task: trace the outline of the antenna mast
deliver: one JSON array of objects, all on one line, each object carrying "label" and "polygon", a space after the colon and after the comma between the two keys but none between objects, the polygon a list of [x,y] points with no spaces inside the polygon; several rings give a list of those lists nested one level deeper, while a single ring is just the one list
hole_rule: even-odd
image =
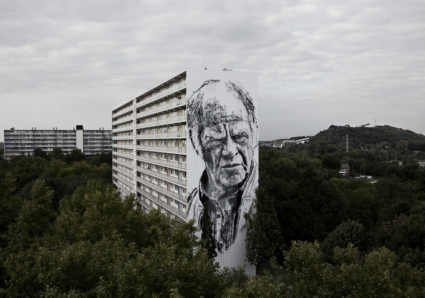
[{"label": "antenna mast", "polygon": [[346,152],[349,152],[349,146],[348,133],[346,136]]}]

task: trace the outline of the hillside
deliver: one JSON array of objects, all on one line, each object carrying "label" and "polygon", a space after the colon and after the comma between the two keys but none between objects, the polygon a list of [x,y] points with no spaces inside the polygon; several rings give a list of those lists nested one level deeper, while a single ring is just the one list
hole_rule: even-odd
[{"label": "hillside", "polygon": [[331,125],[328,129],[320,132],[310,139],[310,143],[324,142],[328,144],[332,144],[341,146],[345,146],[346,135],[348,134],[350,146],[357,148],[362,144],[373,145],[383,142],[387,142],[390,144],[395,144],[402,140],[406,140],[409,144],[421,147],[425,142],[425,136],[411,131],[386,125],[385,126],[365,127],[355,127],[337,126]]}]

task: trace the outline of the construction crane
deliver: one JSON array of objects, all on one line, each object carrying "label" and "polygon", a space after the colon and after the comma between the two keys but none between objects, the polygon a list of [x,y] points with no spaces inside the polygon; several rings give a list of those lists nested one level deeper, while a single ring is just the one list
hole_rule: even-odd
[{"label": "construction crane", "polygon": [[356,126],[357,127],[364,127],[370,125],[370,123],[365,124]]}]

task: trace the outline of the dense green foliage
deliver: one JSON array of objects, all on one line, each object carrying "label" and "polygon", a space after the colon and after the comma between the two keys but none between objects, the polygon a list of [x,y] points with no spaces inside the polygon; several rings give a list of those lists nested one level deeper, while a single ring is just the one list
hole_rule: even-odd
[{"label": "dense green foliage", "polygon": [[98,182],[89,182],[86,187],[79,187],[76,193],[69,199],[69,203],[61,206],[60,213],[50,207],[53,194],[41,180],[37,180],[32,190],[33,200],[25,201],[5,236],[8,244],[2,251],[4,256],[5,286],[3,294],[9,297],[84,297],[150,297],[154,295],[158,297],[168,297],[173,292],[178,293],[184,297],[216,297],[221,292],[223,279],[216,265],[211,262],[205,250],[200,249],[192,222],[188,223],[168,219],[156,211],[147,214],[135,209],[136,201],[132,195],[123,202],[112,187],[104,187]]},{"label": "dense green foliage", "polygon": [[425,297],[425,274],[423,270],[414,268],[404,263],[398,263],[396,254],[386,248],[382,248],[369,253],[362,259],[357,249],[351,243],[345,248],[335,247],[334,252],[334,263],[329,263],[324,260],[319,243],[294,242],[290,251],[285,255],[284,269],[278,265],[274,266],[282,272],[280,276],[273,277],[269,275],[261,276],[252,279],[240,288],[232,288],[227,291],[225,297],[231,298],[236,297],[250,298],[261,297],[328,297],[336,298],[345,297],[368,297],[372,298],[393,297]]},{"label": "dense green foliage", "polygon": [[246,258],[248,262],[257,266],[269,260],[274,256],[280,256],[281,253],[284,247],[283,239],[277,218],[276,210],[274,206],[273,196],[269,193],[268,180],[267,176],[262,176],[259,186],[256,192],[256,198],[253,204],[256,211],[252,214],[244,214],[248,227],[245,241],[247,250],[246,254]]},{"label": "dense green foliage", "polygon": [[[288,249],[293,241],[323,241],[323,253],[327,260],[332,260],[332,252],[335,247],[345,248],[349,243],[353,244],[363,253],[386,246],[398,255],[398,260],[425,269],[425,206],[420,203],[425,193],[425,169],[413,163],[403,166],[393,165],[396,169],[379,178],[377,183],[373,184],[363,179],[346,180],[335,176],[328,162],[323,162],[324,158],[331,160],[330,154],[324,154],[322,161],[305,152],[290,154],[275,150],[260,150],[260,177],[267,177],[267,181],[260,184],[260,189],[268,194],[267,198],[258,195],[257,200],[273,201],[281,233]],[[252,246],[247,245],[248,255],[253,254],[261,246],[259,244]],[[252,222],[252,230],[261,226],[261,222]],[[277,237],[272,237],[274,245],[278,245]]]},{"label": "dense green foliage", "polygon": [[335,247],[339,247],[344,248],[351,244],[358,248],[360,252],[366,252],[370,247],[373,240],[371,236],[368,232],[363,225],[356,221],[348,220],[340,225],[327,236],[321,245],[321,249],[324,257],[327,261],[333,261],[333,252]]},{"label": "dense green foliage", "polygon": [[[421,202],[425,200],[425,170],[409,159],[402,167],[397,163],[380,163],[375,151],[346,153],[332,145],[308,144],[282,150],[260,150],[260,181],[255,202],[256,213],[245,216],[248,226],[246,244],[248,261],[258,265],[272,258],[277,275],[266,274],[253,278],[246,276],[242,268],[220,269],[211,259],[215,250],[212,246],[211,220],[206,215],[203,219],[203,238],[197,239],[193,224],[167,218],[155,210],[145,215],[138,207],[137,200],[131,195],[122,201],[111,184],[111,162],[106,155],[81,160],[81,152],[75,152],[71,161],[58,150],[47,156],[39,152],[39,156],[14,158],[10,161],[0,160],[0,296],[11,297],[318,297],[425,297],[425,206]],[[343,179],[337,174],[340,163],[349,163],[355,173],[378,173],[375,184],[366,179]],[[408,144],[401,142],[397,149],[404,150]]]},{"label": "dense green foliage", "polygon": [[345,147],[346,136],[348,133],[350,145],[354,148],[359,148],[362,144],[371,145],[375,145],[384,142],[395,144],[403,140],[413,144],[421,144],[425,143],[425,136],[411,131],[393,127],[387,125],[383,126],[369,127],[356,127],[336,126],[332,125],[326,130],[320,132],[310,139],[311,143],[325,142],[326,144],[337,145]]}]

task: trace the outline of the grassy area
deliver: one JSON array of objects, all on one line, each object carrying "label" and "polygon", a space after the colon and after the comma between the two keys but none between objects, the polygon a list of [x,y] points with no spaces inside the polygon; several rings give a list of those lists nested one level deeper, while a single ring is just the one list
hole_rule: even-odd
[{"label": "grassy area", "polygon": [[419,200],[420,203],[424,205],[425,205],[425,200]]}]

